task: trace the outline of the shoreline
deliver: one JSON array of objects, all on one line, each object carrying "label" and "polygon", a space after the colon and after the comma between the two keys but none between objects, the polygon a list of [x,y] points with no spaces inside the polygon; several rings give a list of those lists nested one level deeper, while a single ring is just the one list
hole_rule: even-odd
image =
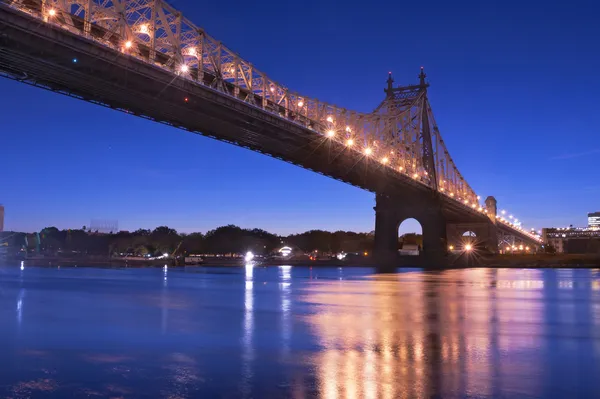
[{"label": "shoreline", "polygon": [[[542,255],[502,256],[495,257],[463,260],[458,260],[453,264],[443,267],[426,267],[422,265],[423,259],[419,257],[412,259],[405,257],[399,260],[397,268],[419,268],[425,270],[443,270],[472,268],[553,269],[565,268],[580,269],[593,269],[600,268],[600,256],[592,255]],[[70,267],[159,268],[166,266],[170,268],[201,267],[243,267],[246,263],[243,258],[207,258],[201,264],[175,265],[172,259],[147,261],[124,261],[119,259],[103,258],[40,258],[36,259],[7,259],[0,261],[0,266],[19,266],[23,261],[26,266],[45,267],[55,267],[59,266]],[[279,260],[260,260],[253,263],[255,267],[295,266],[302,267],[348,267],[352,268],[365,267],[377,268],[377,264],[371,257],[349,261],[341,261],[336,259],[324,260],[291,259],[283,261]]]}]

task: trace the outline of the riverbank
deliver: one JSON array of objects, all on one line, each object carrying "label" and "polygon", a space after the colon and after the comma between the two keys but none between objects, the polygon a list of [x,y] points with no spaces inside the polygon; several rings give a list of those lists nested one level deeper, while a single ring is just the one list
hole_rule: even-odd
[{"label": "riverbank", "polygon": [[[426,269],[455,269],[475,267],[494,268],[600,268],[600,255],[560,254],[529,254],[527,255],[498,255],[490,257],[461,256],[451,261],[446,266],[424,265],[424,259],[419,256],[399,258],[398,267],[420,267]],[[42,258],[0,261],[0,264],[12,265],[19,264],[22,260],[27,266],[50,267],[62,266],[73,267],[147,267],[185,267],[175,263],[173,259],[139,260],[129,260],[118,258],[100,258],[96,257],[62,258],[52,257],[54,258]],[[370,257],[361,257],[350,260],[339,260],[335,258],[318,260],[296,259],[283,260],[275,259],[258,259],[252,263],[258,266],[280,266],[284,265],[295,266],[328,267],[377,267],[375,260]],[[206,257],[201,264],[184,266],[239,267],[246,265],[245,258],[213,257]]]}]

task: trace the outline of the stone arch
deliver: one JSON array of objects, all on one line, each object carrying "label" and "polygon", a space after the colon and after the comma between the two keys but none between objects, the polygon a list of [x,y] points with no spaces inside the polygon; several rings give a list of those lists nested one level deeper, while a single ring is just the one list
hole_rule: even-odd
[{"label": "stone arch", "polygon": [[463,250],[467,249],[472,250],[480,246],[481,244],[477,233],[473,230],[477,229],[470,229],[463,232],[461,236],[458,249]]},{"label": "stone arch", "polygon": [[399,221],[397,230],[398,234],[398,250],[400,255],[418,255],[422,252],[423,244],[423,225],[416,218],[410,217]]},{"label": "stone arch", "polygon": [[452,251],[462,251],[468,248],[468,250],[482,250],[487,248],[489,243],[488,237],[490,233],[488,224],[482,223],[452,223],[447,226],[448,232],[448,249]]},{"label": "stone arch", "polygon": [[447,245],[446,220],[435,197],[418,193],[407,193],[401,197],[397,197],[380,194],[376,194],[375,219],[375,236],[374,251],[380,264],[389,266],[379,266],[380,270],[395,271],[393,265],[398,263],[398,235],[401,222],[411,218],[417,219],[422,229],[423,244],[419,262],[426,264],[430,267],[435,267],[442,262],[447,252]]}]

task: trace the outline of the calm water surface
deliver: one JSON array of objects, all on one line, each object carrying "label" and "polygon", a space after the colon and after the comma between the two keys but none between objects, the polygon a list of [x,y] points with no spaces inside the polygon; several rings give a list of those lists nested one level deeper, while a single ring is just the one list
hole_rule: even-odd
[{"label": "calm water surface", "polygon": [[408,269],[396,275],[374,276],[371,269],[342,268],[277,267],[154,269],[43,268],[0,266],[0,398],[125,398],[142,397],[175,398],[303,398],[308,397],[331,398],[587,398],[600,397],[600,270],[540,270],[470,269],[431,273]]}]

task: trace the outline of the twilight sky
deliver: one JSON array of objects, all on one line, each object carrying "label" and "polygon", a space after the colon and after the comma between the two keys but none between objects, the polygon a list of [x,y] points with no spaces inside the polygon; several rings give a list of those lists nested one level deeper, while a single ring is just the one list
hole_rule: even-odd
[{"label": "twilight sky", "polygon": [[[585,225],[587,212],[600,210],[600,116],[598,98],[600,87],[599,5],[583,1],[560,2],[546,1],[402,1],[374,0],[367,2],[319,0],[292,2],[266,0],[214,2],[179,0],[173,2],[186,16],[281,83],[304,94],[359,111],[370,111],[382,100],[388,70],[393,72],[396,83],[416,83],[419,66],[424,65],[430,83],[429,98],[445,143],[461,171],[480,196],[495,195],[499,205],[522,220],[524,227]],[[94,219],[118,220],[120,229],[151,228],[165,224],[184,232],[203,231],[228,223],[286,234],[312,229],[370,231],[374,229],[374,195],[336,181],[244,149],[7,80],[0,80],[0,126],[2,177],[0,201],[6,208],[5,230],[35,231],[51,224],[60,228],[79,228]]]}]

